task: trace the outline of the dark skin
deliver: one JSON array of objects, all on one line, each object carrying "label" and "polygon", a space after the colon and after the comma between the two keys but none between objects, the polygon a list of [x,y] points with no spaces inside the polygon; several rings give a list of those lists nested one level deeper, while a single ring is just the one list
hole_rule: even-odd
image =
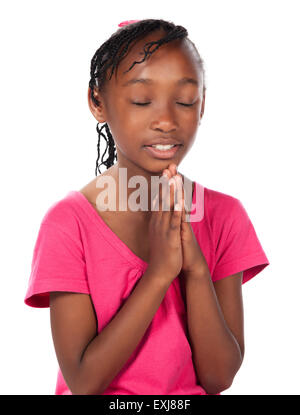
[{"label": "dark skin", "polygon": [[[151,176],[160,176],[169,165],[171,161],[178,166],[192,146],[196,137],[197,130],[204,112],[205,97],[202,86],[203,80],[198,65],[188,44],[176,41],[160,47],[150,58],[141,64],[137,64],[128,72],[123,74],[131,65],[134,60],[141,60],[141,48],[147,41],[158,39],[164,34],[160,32],[149,36],[138,42],[130,49],[130,53],[121,62],[117,71],[107,85],[105,93],[93,93],[100,102],[100,106],[95,105],[90,97],[90,89],[88,93],[88,101],[90,109],[96,120],[102,123],[107,122],[115,141],[118,157],[118,162],[104,173],[113,176],[118,186],[118,168],[127,168],[128,181],[132,176],[141,175],[147,179],[150,197]],[[151,158],[143,148],[143,145],[158,137],[172,137],[183,144],[180,149],[172,160],[162,160]],[[141,82],[127,86],[121,86],[132,78],[149,78],[153,80],[152,86]],[[189,83],[176,87],[176,82],[184,77],[189,77],[197,80],[199,86]],[[149,220],[150,202],[149,198],[148,212],[134,212],[135,219],[140,215],[146,222]],[[133,102],[143,103],[152,101],[148,106],[136,106]],[[188,104],[193,103],[193,107],[184,107],[181,103]],[[128,197],[135,190],[128,188]]]},{"label": "dark skin", "polygon": [[[107,84],[104,93],[94,93],[100,102],[100,106],[95,106],[88,91],[89,108],[97,121],[108,123],[116,144],[119,162],[102,174],[112,176],[118,185],[118,168],[127,168],[127,178],[137,175],[143,175],[149,183],[149,211],[101,212],[102,217],[120,239],[138,256],[148,262],[149,247],[145,237],[151,215],[150,206],[150,190],[151,176],[167,173],[169,178],[178,175],[188,180],[184,175],[177,173],[177,167],[193,145],[204,110],[205,96],[202,89],[202,77],[194,53],[186,42],[175,41],[161,47],[147,60],[141,64],[136,64],[127,74],[122,73],[136,60],[140,60],[142,47],[146,42],[160,38],[163,33],[157,32],[150,35],[135,44],[120,64],[117,72]],[[99,394],[106,388],[124,365],[136,347],[153,318],[169,286],[147,275],[147,271],[114,319],[98,335],[96,316],[90,296],[78,293],[50,292],[50,301],[52,334],[59,364],[65,379],[73,394]],[[185,246],[183,267],[184,282],[187,304],[187,314],[189,337],[198,381],[208,393],[215,394],[229,387],[243,360],[244,348],[242,290],[241,292],[242,272],[232,275],[213,283],[204,257],[194,237],[189,223],[185,222],[185,212],[182,211],[181,243]],[[183,145],[172,160],[161,160],[150,157],[142,147],[153,138],[169,136],[179,140]],[[96,186],[96,178],[80,190],[94,207],[99,190]],[[152,78],[152,86],[139,83],[126,87],[120,86],[131,78]],[[175,83],[184,76],[198,80],[198,86],[189,84],[179,87]],[[132,102],[151,102],[146,106],[135,106]],[[189,108],[178,103],[196,103]],[[128,188],[128,197],[135,189]]]}]

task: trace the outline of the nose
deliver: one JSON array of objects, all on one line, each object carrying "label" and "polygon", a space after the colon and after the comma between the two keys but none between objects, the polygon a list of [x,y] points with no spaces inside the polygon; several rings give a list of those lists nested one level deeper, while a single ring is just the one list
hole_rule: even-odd
[{"label": "nose", "polygon": [[167,133],[176,131],[176,130],[178,126],[175,117],[174,113],[171,109],[166,106],[164,108],[158,109],[155,110],[155,117],[151,124],[152,129],[157,130],[161,132]]}]

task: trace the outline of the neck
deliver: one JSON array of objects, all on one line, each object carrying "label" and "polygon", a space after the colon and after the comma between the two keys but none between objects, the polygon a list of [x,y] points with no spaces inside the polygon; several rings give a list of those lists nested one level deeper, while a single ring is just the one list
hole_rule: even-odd
[{"label": "neck", "polygon": [[[132,193],[137,192],[138,189],[140,189],[140,194],[143,194],[144,199],[147,195],[148,204],[147,209],[149,211],[139,211],[135,212],[131,211],[131,213],[138,214],[145,216],[148,214],[151,209],[151,177],[161,177],[163,171],[155,172],[150,172],[139,167],[134,165],[121,165],[119,161],[106,173],[113,177],[116,184],[116,189],[117,193],[116,198],[116,203],[117,209],[122,204],[128,207],[128,201]],[[119,191],[122,187],[122,192]],[[123,192],[126,188],[126,193]]]}]

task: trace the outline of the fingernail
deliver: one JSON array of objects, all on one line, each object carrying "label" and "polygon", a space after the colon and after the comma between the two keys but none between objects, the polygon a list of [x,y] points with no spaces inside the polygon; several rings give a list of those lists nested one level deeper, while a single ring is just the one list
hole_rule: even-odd
[{"label": "fingernail", "polygon": [[176,175],[175,178],[178,184],[182,184],[182,180],[180,176]]}]

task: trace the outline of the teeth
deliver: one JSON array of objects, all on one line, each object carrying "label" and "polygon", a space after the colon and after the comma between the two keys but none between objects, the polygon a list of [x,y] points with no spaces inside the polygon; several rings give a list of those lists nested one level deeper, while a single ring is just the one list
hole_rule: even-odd
[{"label": "teeth", "polygon": [[153,145],[150,147],[158,148],[156,149],[163,150],[168,150],[174,147],[176,145]]}]

